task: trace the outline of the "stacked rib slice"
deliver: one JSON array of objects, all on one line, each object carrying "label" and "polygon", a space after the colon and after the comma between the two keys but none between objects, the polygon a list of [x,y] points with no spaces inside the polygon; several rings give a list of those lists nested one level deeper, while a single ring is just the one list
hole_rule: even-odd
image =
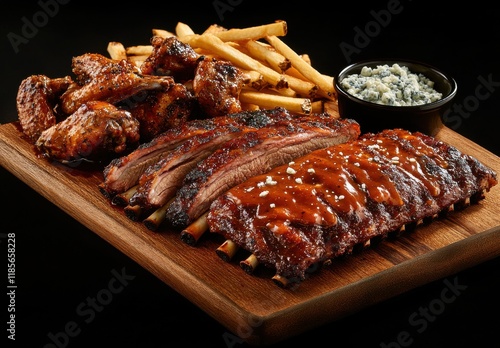
[{"label": "stacked rib slice", "polygon": [[101,192],[111,199],[114,204],[123,205],[126,215],[133,220],[142,220],[149,229],[156,230],[162,222],[182,229],[193,223],[206,214],[212,201],[233,186],[248,179],[317,149],[353,140],[360,135],[359,125],[353,120],[339,119],[328,114],[318,114],[306,116],[291,113],[281,107],[267,110],[247,111],[202,120],[190,121],[179,127],[171,129],[127,155],[112,161],[104,170],[104,180],[100,187]]}]

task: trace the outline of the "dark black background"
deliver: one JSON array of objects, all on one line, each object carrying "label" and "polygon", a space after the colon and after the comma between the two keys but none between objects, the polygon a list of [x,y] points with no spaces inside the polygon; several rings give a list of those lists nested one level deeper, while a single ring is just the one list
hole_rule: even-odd
[{"label": "dark black background", "polygon": [[[357,60],[373,58],[398,57],[421,60],[440,68],[456,79],[459,87],[455,103],[466,111],[446,121],[448,126],[499,155],[498,118],[500,87],[498,14],[486,1],[475,1],[462,6],[455,2],[437,7],[437,1],[374,1],[369,4],[325,2],[217,1],[206,1],[201,4],[188,1],[160,5],[141,0],[132,3],[108,2],[105,10],[103,1],[62,1],[55,8],[56,0],[4,3],[1,15],[1,44],[0,65],[2,81],[0,123],[16,121],[15,98],[20,81],[33,73],[58,78],[70,74],[71,57],[88,52],[106,53],[108,41],[121,41],[125,46],[148,44],[152,27],[173,31],[178,21],[184,22],[200,33],[213,22],[228,28],[258,25],[282,19],[288,22],[289,31],[284,41],[299,53],[308,53],[314,66],[323,73],[333,75],[344,66]],[[67,343],[67,347],[111,346],[116,347],[245,347],[235,342],[231,345],[224,341],[225,328],[137,264],[2,168],[0,185],[3,199],[0,223],[0,246],[2,258],[7,258],[5,233],[16,232],[17,281],[19,286],[16,299],[17,321],[15,347],[41,347],[50,342],[49,334],[61,332],[67,322],[77,319],[76,306],[105,287],[112,276],[111,270],[122,271],[135,277],[89,324],[81,326],[82,331]],[[417,333],[407,320],[411,314],[437,299],[445,286],[442,279],[418,288],[345,318],[299,335],[275,346],[284,348],[292,343],[332,347],[380,347],[394,340],[401,331],[413,331],[411,347],[445,347],[500,346],[497,339],[500,283],[500,260],[497,258],[447,277],[467,287],[422,333]],[[1,312],[1,339],[6,338],[7,304]],[[358,50],[348,57],[341,49],[341,45],[354,47]],[[356,39],[357,30],[369,35],[363,41]],[[14,45],[12,39],[21,35],[27,40]],[[387,8],[396,3],[398,11],[388,15]],[[490,81],[490,90],[481,87],[481,79]],[[37,24],[36,30],[27,31],[26,22]],[[216,10],[215,3],[226,4],[226,10]],[[50,11],[44,10],[42,4],[51,4]],[[2,268],[6,279],[7,260]]]}]

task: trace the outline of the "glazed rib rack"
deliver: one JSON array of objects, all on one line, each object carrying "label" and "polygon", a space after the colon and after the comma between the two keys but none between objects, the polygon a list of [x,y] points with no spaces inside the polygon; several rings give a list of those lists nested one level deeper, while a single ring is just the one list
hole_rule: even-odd
[{"label": "glazed rib rack", "polygon": [[352,253],[356,248],[368,246],[373,241],[384,239],[391,233],[397,233],[454,209],[460,209],[485,197],[485,193],[497,183],[496,173],[473,158],[462,153],[455,148],[424,134],[395,129],[361,136],[358,140],[317,150],[248,180],[232,188],[213,202],[207,217],[207,226],[211,232],[221,234],[227,240],[216,252],[226,260],[230,260],[239,248],[246,250],[251,256],[239,263],[250,274],[259,263],[275,270],[274,281],[282,287],[303,281],[316,266],[331,263],[335,258]]}]

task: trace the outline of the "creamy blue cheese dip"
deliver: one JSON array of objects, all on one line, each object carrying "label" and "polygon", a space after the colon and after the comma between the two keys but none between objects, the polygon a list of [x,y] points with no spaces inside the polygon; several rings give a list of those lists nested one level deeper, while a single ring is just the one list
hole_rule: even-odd
[{"label": "creamy blue cheese dip", "polygon": [[422,74],[411,72],[408,67],[397,64],[391,66],[387,65],[379,65],[375,68],[364,66],[359,74],[352,74],[347,76],[340,81],[341,86],[350,94],[360,99],[371,102],[384,105],[401,106],[413,106],[426,104],[442,99],[442,93],[437,92],[434,88],[434,82],[429,79]]}]

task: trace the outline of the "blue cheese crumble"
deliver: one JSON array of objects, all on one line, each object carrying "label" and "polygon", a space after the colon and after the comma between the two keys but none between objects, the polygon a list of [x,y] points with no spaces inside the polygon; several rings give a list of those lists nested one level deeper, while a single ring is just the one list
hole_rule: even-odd
[{"label": "blue cheese crumble", "polygon": [[442,93],[437,92],[434,88],[434,82],[420,73],[414,73],[410,71],[408,67],[397,64],[391,66],[387,65],[379,65],[375,68],[364,66],[359,74],[352,74],[347,76],[340,81],[341,86],[350,94],[360,99],[371,102],[384,105],[401,106],[413,106],[426,104],[442,99]]}]

